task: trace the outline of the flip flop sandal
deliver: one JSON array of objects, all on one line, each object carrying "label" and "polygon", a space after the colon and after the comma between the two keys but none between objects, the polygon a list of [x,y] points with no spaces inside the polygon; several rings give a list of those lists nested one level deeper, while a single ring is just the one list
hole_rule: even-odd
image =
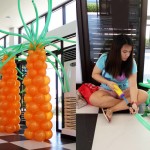
[{"label": "flip flop sandal", "polygon": [[111,117],[110,119],[106,114],[107,109],[105,110],[102,108],[101,108],[104,116],[109,123],[111,121]]}]

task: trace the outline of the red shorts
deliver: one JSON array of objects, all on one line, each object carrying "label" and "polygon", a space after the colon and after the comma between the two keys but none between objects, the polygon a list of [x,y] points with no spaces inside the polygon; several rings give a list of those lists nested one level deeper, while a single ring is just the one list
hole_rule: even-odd
[{"label": "red shorts", "polygon": [[88,104],[92,105],[89,100],[89,97],[92,96],[90,95],[101,88],[99,86],[95,86],[94,84],[89,83],[85,83],[81,85],[78,90],[87,102]]}]

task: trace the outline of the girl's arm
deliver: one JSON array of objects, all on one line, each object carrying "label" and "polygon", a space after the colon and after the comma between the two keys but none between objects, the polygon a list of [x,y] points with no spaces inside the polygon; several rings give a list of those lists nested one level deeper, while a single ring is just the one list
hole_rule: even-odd
[{"label": "girl's arm", "polygon": [[136,104],[137,100],[138,91],[137,84],[137,74],[135,74],[137,73],[133,74],[130,76],[128,80],[129,80],[129,84],[130,92],[131,102],[135,102]]},{"label": "girl's arm", "polygon": [[137,84],[137,74],[135,74],[137,73],[133,74],[129,77],[129,81],[130,95],[132,106],[132,108],[129,108],[130,112],[132,113],[130,114],[134,114],[138,113],[139,107],[138,109],[137,102],[138,91]]},{"label": "girl's arm", "polygon": [[92,78],[99,82],[100,83],[101,83],[105,84],[111,88],[111,90],[114,90],[114,84],[116,84],[116,83],[108,80],[104,78],[101,74],[102,70],[100,70],[95,64],[95,66],[92,73]]}]

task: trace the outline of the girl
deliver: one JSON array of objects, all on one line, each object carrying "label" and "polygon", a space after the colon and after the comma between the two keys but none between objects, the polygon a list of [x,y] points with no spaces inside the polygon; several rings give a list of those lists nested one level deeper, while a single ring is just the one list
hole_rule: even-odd
[{"label": "girl", "polygon": [[[92,105],[97,106],[101,108],[105,116],[108,121],[111,121],[112,116],[113,112],[128,109],[128,106],[127,106],[125,101],[117,96],[117,95],[114,91],[114,85],[117,84],[120,88],[124,92],[125,96],[132,105],[133,106],[129,109],[131,114],[139,113],[138,112],[138,107],[141,103],[145,102],[148,96],[148,94],[144,91],[137,88],[137,66],[135,61],[133,58],[133,44],[131,39],[126,35],[121,34],[116,36],[113,41],[112,44],[110,52],[107,55],[106,53],[101,55],[101,56],[96,63],[92,73],[92,78],[101,83],[100,88],[99,90],[95,92],[90,96],[89,100]],[[108,108],[106,110],[102,109],[104,108]]]}]

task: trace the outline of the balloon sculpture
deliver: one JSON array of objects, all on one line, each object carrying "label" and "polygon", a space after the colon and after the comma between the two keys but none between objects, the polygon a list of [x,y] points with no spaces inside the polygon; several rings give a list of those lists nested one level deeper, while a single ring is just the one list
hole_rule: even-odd
[{"label": "balloon sculpture", "polygon": [[[21,113],[20,108],[20,102],[19,89],[20,83],[17,79],[17,70],[15,69],[16,67],[15,60],[14,58],[10,58],[12,59],[1,69],[2,79],[0,82],[0,132],[5,132],[10,133],[18,131],[20,129],[19,122],[20,124],[20,119],[19,117]],[[8,55],[4,55],[2,62],[4,62],[8,57]]]},{"label": "balloon sculpture", "polygon": [[[139,121],[140,122],[146,127],[144,128],[148,128],[146,129],[150,130],[150,123],[148,121],[144,120],[143,116],[144,117],[149,115],[147,114],[150,113],[150,110],[148,106],[150,103],[150,90],[148,90],[147,93],[148,93],[148,97],[145,103],[146,105],[145,110],[143,115],[137,114],[136,117]],[[145,88],[146,88],[150,89],[150,81],[148,78],[147,82],[149,83],[141,83],[140,81],[139,85]]]},{"label": "balloon sculpture", "polygon": [[[2,79],[0,83],[0,132],[14,132],[19,130],[19,121],[18,117],[20,114],[19,110],[20,106],[19,102],[20,98],[17,94],[18,90],[17,87],[19,87],[19,83],[16,79],[16,73],[17,73],[15,69],[12,71],[11,69],[16,67],[14,63],[11,66],[10,63],[16,59],[21,59],[19,58],[15,58],[16,54],[21,54],[26,56],[27,66],[26,64],[27,69],[27,73],[23,81],[25,88],[25,95],[24,99],[26,104],[26,111],[24,115],[26,120],[26,124],[27,128],[25,130],[24,134],[27,139],[31,139],[39,141],[43,141],[48,139],[52,137],[52,130],[51,132],[52,124],[51,119],[53,115],[51,111],[52,107],[50,101],[51,97],[49,93],[50,89],[48,85],[50,81],[49,77],[45,75],[47,66],[46,61],[52,64],[57,74],[62,86],[63,92],[69,91],[69,86],[67,77],[63,66],[59,60],[54,53],[45,49],[45,45],[51,45],[59,50],[60,48],[56,45],[51,42],[54,40],[61,40],[74,43],[76,42],[62,38],[54,36],[46,37],[47,30],[49,25],[52,9],[52,0],[48,0],[48,11],[46,23],[40,35],[38,33],[39,21],[37,8],[34,0],[31,0],[35,11],[36,17],[35,25],[33,30],[33,23],[30,29],[25,23],[21,12],[20,5],[20,0],[18,0],[18,8],[19,12],[26,34],[27,35],[23,35],[0,30],[0,32],[10,35],[22,37],[28,41],[24,44],[20,44],[8,47],[4,49],[0,53],[0,57],[4,56],[3,60],[0,64],[2,75]],[[55,58],[58,63],[59,64],[64,75],[64,79],[66,83],[66,87],[64,87],[62,79],[60,74],[56,68],[54,63],[50,59],[46,57],[46,53],[48,53]],[[6,83],[6,78],[8,78],[7,72],[11,72],[11,76],[9,80]],[[10,55],[5,58],[4,54],[11,51]],[[12,118],[11,124],[14,123],[14,125],[10,127],[10,118]],[[11,91],[7,86],[13,87]],[[9,103],[4,101],[7,97]],[[24,52],[28,50],[28,55]],[[6,70],[8,66],[9,70]],[[14,72],[15,75],[12,74]]]}]

